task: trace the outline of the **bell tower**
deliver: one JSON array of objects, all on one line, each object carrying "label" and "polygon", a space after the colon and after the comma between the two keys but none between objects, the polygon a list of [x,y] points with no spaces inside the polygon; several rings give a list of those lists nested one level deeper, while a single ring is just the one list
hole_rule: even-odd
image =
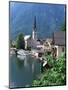
[{"label": "bell tower", "polygon": [[32,38],[33,40],[37,40],[37,32],[36,21],[36,15],[34,18],[33,29],[32,34]]}]

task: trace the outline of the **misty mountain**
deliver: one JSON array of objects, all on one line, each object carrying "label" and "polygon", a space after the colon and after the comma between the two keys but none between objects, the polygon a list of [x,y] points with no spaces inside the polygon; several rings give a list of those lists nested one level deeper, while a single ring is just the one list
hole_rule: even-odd
[{"label": "misty mountain", "polygon": [[10,23],[9,21],[10,25],[9,23],[10,29],[10,33],[11,39],[16,39],[17,35],[21,32],[22,32],[27,35],[27,34],[31,34],[32,32],[34,20],[34,16],[36,16],[36,24],[38,35],[38,37],[42,38],[51,37],[52,33],[55,31],[59,31],[62,25],[65,21],[65,5],[55,4],[43,4],[39,3],[41,4],[35,3],[26,3],[14,2],[10,2],[10,13],[9,11],[10,15]]}]

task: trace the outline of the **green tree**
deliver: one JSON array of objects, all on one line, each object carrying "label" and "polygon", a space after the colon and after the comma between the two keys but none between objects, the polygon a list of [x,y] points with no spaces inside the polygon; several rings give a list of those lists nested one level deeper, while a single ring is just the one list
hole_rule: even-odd
[{"label": "green tree", "polygon": [[17,38],[16,43],[16,48],[19,49],[25,49],[25,45],[24,36],[22,33],[20,33]]},{"label": "green tree", "polygon": [[[39,80],[34,80],[32,86],[46,86],[59,85],[65,85],[66,83],[66,74],[65,76],[66,71],[66,67],[65,63],[66,65],[65,60],[66,62],[65,58],[65,54],[62,54],[61,57],[59,57],[56,61],[55,59],[53,67],[51,69],[49,68],[50,69],[45,69],[45,72],[42,73],[40,77],[40,78],[37,79]],[[49,64],[52,63],[53,64],[52,62],[48,60]],[[49,56],[48,58],[50,58]],[[52,58],[51,57],[51,59],[52,59]]]},{"label": "green tree", "polygon": [[61,29],[62,31],[66,31],[66,24],[64,24],[66,23],[62,24]]}]

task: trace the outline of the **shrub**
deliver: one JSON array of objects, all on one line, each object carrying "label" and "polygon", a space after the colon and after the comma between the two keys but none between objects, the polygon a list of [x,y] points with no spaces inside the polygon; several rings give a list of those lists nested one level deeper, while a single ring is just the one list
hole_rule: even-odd
[{"label": "shrub", "polygon": [[59,85],[65,85],[66,83],[66,74],[65,76],[66,71],[66,67],[65,63],[66,65],[65,60],[65,54],[61,55],[57,60],[56,59],[54,63],[52,60],[53,60],[51,56],[47,56],[48,60],[48,63],[53,65],[54,66],[50,69],[48,69],[43,73],[42,74],[39,80],[34,80],[32,86],[46,86]]}]

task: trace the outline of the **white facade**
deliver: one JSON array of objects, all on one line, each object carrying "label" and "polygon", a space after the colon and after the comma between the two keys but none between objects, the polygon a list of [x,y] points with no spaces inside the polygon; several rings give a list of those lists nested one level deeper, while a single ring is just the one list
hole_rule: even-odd
[{"label": "white facade", "polygon": [[27,49],[27,41],[30,37],[30,35],[26,35],[24,36],[25,44],[25,49]]},{"label": "white facade", "polygon": [[60,46],[56,45],[54,46],[56,49],[56,57],[59,57],[62,53],[63,52],[65,51],[65,47],[64,46]]},{"label": "white facade", "polygon": [[32,38],[33,40],[37,40],[37,33],[34,29],[32,32]]},{"label": "white facade", "polygon": [[32,39],[35,39],[35,33],[33,29],[32,35]]}]

